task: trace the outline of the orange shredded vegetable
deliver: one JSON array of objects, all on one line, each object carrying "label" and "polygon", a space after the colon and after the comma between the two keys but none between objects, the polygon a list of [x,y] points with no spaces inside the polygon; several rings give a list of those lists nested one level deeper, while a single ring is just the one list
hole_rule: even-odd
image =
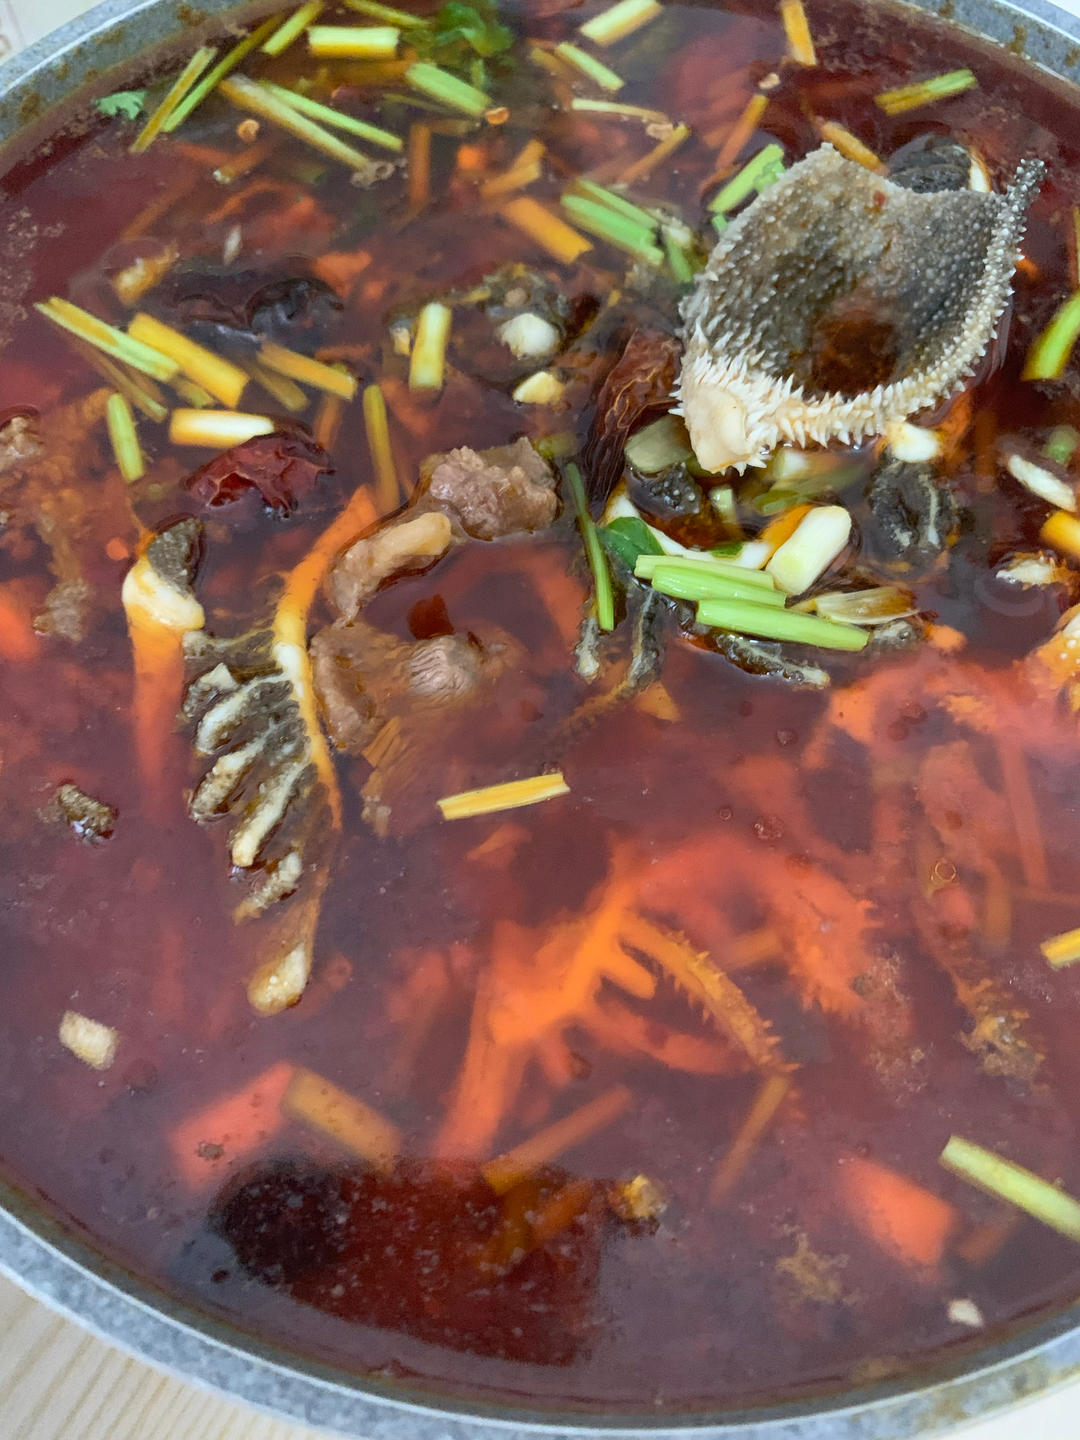
[{"label": "orange shredded vegetable", "polygon": [[907,1267],[918,1270],[933,1270],[939,1265],[957,1220],[957,1212],[947,1201],[883,1164],[858,1157],[848,1157],[837,1167],[838,1191],[841,1202],[858,1225],[887,1253]]}]

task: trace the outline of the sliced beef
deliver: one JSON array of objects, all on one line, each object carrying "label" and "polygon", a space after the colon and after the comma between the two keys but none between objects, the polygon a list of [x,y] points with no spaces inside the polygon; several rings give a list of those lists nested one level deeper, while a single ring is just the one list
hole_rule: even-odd
[{"label": "sliced beef", "polygon": [[468,536],[488,540],[516,532],[529,532],[545,528],[553,522],[558,508],[554,474],[524,436],[512,445],[478,451],[463,447],[427,458],[420,473],[432,503],[457,521]]},{"label": "sliced beef", "polygon": [[331,601],[344,617],[351,617],[376,591],[383,581],[401,572],[422,570],[444,554],[453,541],[453,526],[447,515],[438,510],[418,513],[408,512],[397,522],[391,522],[357,541],[343,554],[332,571],[328,585]]}]

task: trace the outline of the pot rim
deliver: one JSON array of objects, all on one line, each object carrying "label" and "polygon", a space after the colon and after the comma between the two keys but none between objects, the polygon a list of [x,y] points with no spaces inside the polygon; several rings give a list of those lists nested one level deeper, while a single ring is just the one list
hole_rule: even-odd
[{"label": "pot rim", "polygon": [[[288,1352],[157,1288],[95,1250],[86,1239],[49,1216],[29,1195],[0,1179],[0,1271],[40,1299],[124,1351],[182,1378],[287,1420],[367,1440],[491,1440],[499,1434],[605,1437],[609,1440],[917,1440],[981,1417],[1080,1377],[1080,1301],[985,1347],[969,1341],[931,1367],[841,1392],[835,1390],[791,1402],[713,1413],[640,1417],[540,1410],[466,1399],[362,1376]],[[181,0],[106,0],[0,65],[0,162],[9,164],[53,126],[61,112],[147,53],[189,48],[200,34],[268,10],[267,0],[202,0],[197,12]],[[880,0],[917,8],[1020,52],[1024,58],[1056,76],[1080,83],[1080,18],[1044,0]]]}]

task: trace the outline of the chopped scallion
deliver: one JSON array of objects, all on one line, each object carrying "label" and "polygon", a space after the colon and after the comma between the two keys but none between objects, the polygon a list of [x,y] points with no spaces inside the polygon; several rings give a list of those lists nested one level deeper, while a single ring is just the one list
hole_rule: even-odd
[{"label": "chopped scallion", "polygon": [[326,6],[321,0],[310,0],[293,13],[262,45],[262,53],[273,56],[277,56],[283,53],[319,15]]},{"label": "chopped scallion", "polygon": [[109,437],[120,472],[125,481],[130,483],[141,478],[145,472],[145,465],[130,404],[124,394],[114,393],[108,399],[106,410],[106,420]]},{"label": "chopped scallion", "polygon": [[263,81],[266,90],[303,114],[326,125],[346,131],[389,150],[400,152],[404,147],[404,141],[399,136],[314,100],[293,90],[269,81]]},{"label": "chopped scallion", "polygon": [[1030,348],[1022,374],[1022,379],[1035,381],[1061,379],[1080,333],[1080,290],[1077,290],[1063,302],[1049,323],[1036,339]]},{"label": "chopped scallion", "polygon": [[251,378],[286,410],[292,413],[299,413],[306,409],[309,402],[306,393],[293,381],[273,371],[256,361],[248,361],[245,367]]},{"label": "chopped scallion", "polygon": [[415,338],[410,358],[409,387],[413,390],[442,388],[444,381],[446,347],[450,332],[452,317],[451,308],[439,302],[430,302],[423,307],[419,314]]},{"label": "chopped scallion", "polygon": [[356,12],[402,29],[424,29],[430,23],[422,17],[379,3],[379,0],[342,0],[346,7]]},{"label": "chopped scallion", "polygon": [[605,206],[642,229],[651,230],[656,228],[657,220],[651,213],[630,201],[620,194],[584,178],[580,178],[574,182],[574,191],[579,192],[588,199]]},{"label": "chopped scallion", "polygon": [[670,565],[689,572],[722,576],[752,584],[764,591],[779,593],[771,575],[763,571],[742,566],[733,561],[703,553],[698,556],[677,556],[650,553],[642,555],[637,562],[635,570],[636,577],[650,581],[658,564]]},{"label": "chopped scallion", "polygon": [[376,478],[375,489],[377,503],[382,514],[387,515],[399,505],[401,497],[390,437],[387,411],[383,394],[379,384],[370,384],[364,389],[362,405],[369,451]]},{"label": "chopped scallion", "polygon": [[724,185],[710,203],[709,208],[714,213],[732,210],[750,196],[753,192],[762,190],[775,181],[783,170],[783,147],[774,143],[766,146],[760,151],[733,177]]},{"label": "chopped scallion", "polygon": [[712,628],[766,638],[840,650],[859,651],[868,643],[869,635],[864,629],[770,605],[740,599],[736,600],[706,600],[699,604],[697,614],[699,623]]},{"label": "chopped scallion", "polygon": [[164,133],[172,133],[198,107],[226,76],[232,72],[250,53],[261,45],[275,30],[281,22],[281,16],[276,14],[238,42],[199,82],[176,107],[161,126]]},{"label": "chopped scallion", "polygon": [[670,120],[666,113],[644,107],[588,97],[575,97],[571,101],[571,110],[593,113],[606,114],[623,118],[639,120],[647,124],[669,124]]},{"label": "chopped scallion", "polygon": [[353,400],[357,389],[357,379],[347,371],[319,361],[271,342],[264,342],[259,352],[259,360],[271,370],[290,379],[338,396],[345,400]]},{"label": "chopped scallion", "polygon": [[139,313],[131,321],[128,328],[130,338],[170,357],[187,377],[200,385],[229,409],[236,409],[248,381],[247,374],[231,362],[215,354],[148,314]]},{"label": "chopped scallion", "polygon": [[492,106],[491,98],[485,92],[435,65],[425,62],[417,62],[410,66],[403,77],[412,88],[433,99],[475,118],[481,118]]},{"label": "chopped scallion", "polygon": [[621,77],[593,56],[579,47],[569,42],[563,42],[555,46],[554,53],[601,88],[609,93],[617,93],[625,83]]},{"label": "chopped scallion", "polygon": [[355,172],[362,174],[372,174],[375,169],[369,157],[347,145],[326,129],[300,113],[291,103],[285,103],[265,85],[243,76],[234,76],[220,83],[220,92],[233,104],[275,124],[324,153],[346,165]]},{"label": "chopped scallion", "polygon": [[613,590],[609,566],[587,503],[583,481],[577,466],[571,463],[566,466],[565,473],[576,511],[579,528],[594,581],[594,598],[597,623],[603,631],[612,631],[615,622]]},{"label": "chopped scallion", "polygon": [[889,115],[896,115],[960,93],[979,84],[971,69],[964,68],[949,72],[918,83],[884,92],[874,97],[875,103]]},{"label": "chopped scallion", "polygon": [[764,587],[745,577],[750,573],[745,571],[738,577],[718,570],[714,573],[678,565],[677,561],[661,560],[651,567],[650,583],[655,590],[672,597],[693,602],[716,600],[745,600],[759,605],[784,607],[785,598],[782,592]]},{"label": "chopped scallion", "polygon": [[175,360],[148,346],[67,301],[54,297],[48,301],[36,304],[35,308],[52,322],[115,359],[158,380],[170,380],[178,373],[179,367]]},{"label": "chopped scallion", "polygon": [[693,281],[696,271],[693,254],[672,226],[663,226],[661,230],[661,239],[673,279],[680,285],[689,284]]},{"label": "chopped scallion", "polygon": [[607,206],[571,193],[562,196],[562,205],[582,229],[604,240],[634,257],[657,268],[663,263],[664,253],[655,242],[655,228],[646,229]]},{"label": "chopped scallion", "polygon": [[1080,960],[1080,929],[1076,929],[1057,935],[1040,943],[1040,951],[1053,968],[1063,968]]},{"label": "chopped scallion", "polygon": [[193,55],[130,147],[131,153],[141,153],[148,149],[178,106],[185,98],[217,53],[217,47],[204,46]]},{"label": "chopped scallion", "polygon": [[940,1157],[940,1163],[946,1170],[989,1194],[1004,1200],[1074,1241],[1080,1241],[1080,1202],[1047,1180],[975,1143],[954,1135],[949,1140]]},{"label": "chopped scallion", "polygon": [[401,32],[396,26],[313,26],[308,29],[307,38],[310,54],[320,58],[348,58],[372,60],[387,60],[396,57]]},{"label": "chopped scallion", "polygon": [[579,27],[580,33],[597,45],[605,47],[627,37],[662,13],[662,7],[658,0],[619,0],[616,4],[600,13]]}]

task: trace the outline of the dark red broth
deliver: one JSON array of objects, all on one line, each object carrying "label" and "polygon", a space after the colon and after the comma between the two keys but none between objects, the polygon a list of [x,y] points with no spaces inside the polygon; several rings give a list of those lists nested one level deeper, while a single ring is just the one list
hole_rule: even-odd
[{"label": "dark red broth", "polygon": [[[949,562],[914,580],[920,609],[968,644],[830,661],[832,689],[810,693],[741,670],[670,632],[663,678],[674,720],[633,702],[567,725],[589,693],[570,660],[588,577],[570,518],[531,538],[464,546],[425,574],[396,580],[368,606],[368,621],[400,637],[501,625],[523,656],[452,755],[436,740],[414,759],[427,797],[561,767],[572,793],[528,810],[444,824],[433,806],[408,833],[377,837],[360,815],[366,761],[339,757],[345,822],[320,920],[315,968],[300,1004],[270,1019],[252,1013],[244,989],[259,952],[259,925],[238,926],[222,830],[190,821],[185,798],[199,773],[182,727],[162,740],[160,794],[148,795],[132,764],[131,658],[120,594],[136,532],[191,513],[207,516],[198,593],[215,633],[237,634],[262,616],[270,578],[295,563],[370,470],[359,402],[347,409],[332,451],[337,471],[285,520],[246,497],[206,513],[181,482],[213,452],[176,450],[163,427],[139,419],[151,471],[125,491],[100,428],[80,440],[53,493],[0,490],[0,604],[36,617],[59,576],[48,539],[61,529],[92,596],[81,640],[43,632],[5,651],[0,718],[0,1157],[6,1177],[93,1245],[178,1296],[296,1354],[462,1396],[650,1414],[782,1399],[904,1369],[1067,1304],[1080,1288],[1080,1248],[942,1171],[937,1156],[957,1132],[1077,1191],[1079,974],[1048,969],[1039,941],[1079,924],[1080,751],[1073,717],[1014,683],[1010,666],[1047,638],[1065,605],[1058,589],[1012,592],[993,575],[1000,557],[1033,544],[1046,510],[985,462],[996,434],[1080,422],[1075,368],[1058,385],[1021,386],[1023,355],[1070,286],[1066,237],[1080,193],[1080,111],[1072,92],[949,28],[878,5],[809,0],[818,68],[791,67],[775,7],[762,3],[678,6],[604,55],[627,81],[618,99],[664,111],[694,134],[634,195],[673,203],[697,227],[717,149],[758,82],[777,71],[761,133],[796,159],[820,143],[813,116],[840,121],[882,156],[930,130],[978,147],[998,188],[1027,154],[1046,160],[1049,177],[1032,215],[1004,365],[974,391],[977,425],[952,466],[965,517]],[[18,169],[4,201],[1,408],[33,406],[44,429],[98,380],[29,302],[55,294],[119,319],[105,273],[133,253],[125,233],[157,198],[172,194],[148,233],[212,262],[239,221],[245,263],[287,278],[342,250],[370,255],[324,343],[365,381],[384,375],[400,474],[413,478],[430,452],[589,428],[591,403],[558,414],[514,403],[490,341],[455,319],[448,385],[435,403],[415,403],[387,343],[387,320],[518,260],[553,278],[570,301],[596,309],[623,280],[623,259],[602,244],[567,268],[481,208],[455,134],[433,136],[431,202],[414,214],[402,173],[360,190],[333,164],[263,127],[262,194],[218,184],[213,153],[241,154],[237,111],[215,98],[141,157],[128,154],[132,125],[95,118],[73,143]],[[709,1192],[762,1081],[669,979],[636,998],[595,964],[576,1003],[557,965],[589,961],[595,934],[555,959],[549,941],[597,918],[612,874],[623,874],[642,910],[727,966],[790,1065],[791,1089],[728,1196]],[[555,201],[570,175],[625,166],[652,143],[639,125],[557,108],[519,38],[572,39],[586,9],[529,3],[495,90],[511,117],[472,136],[483,175],[505,170],[533,133],[548,147],[547,171],[529,193]],[[499,965],[519,983],[524,1042],[497,1126],[458,1114],[478,1153],[446,1154],[476,998]],[[403,1155],[382,1173],[277,1109],[295,1066],[325,1077],[400,1128]],[[620,1085],[630,1096],[615,1118],[500,1197],[476,1166]],[[1013,1017],[1037,1073],[981,1062],[971,1033],[980,985]],[[951,100],[890,120],[872,101],[882,89],[970,65],[980,86]],[[42,815],[64,781],[116,808],[114,834],[91,845]],[[58,1017],[73,1008],[117,1029],[116,1063],[96,1074],[59,1045]],[[1022,752],[1046,861],[1035,880],[1007,799],[1008,756]],[[427,113],[383,101],[340,61],[344,104],[402,134]],[[802,914],[817,954],[737,943]],[[871,671],[865,745],[830,710]],[[635,1222],[611,1195],[645,1175],[666,1203]],[[643,323],[676,328],[671,287],[629,301]],[[314,68],[299,46],[255,70],[285,81]],[[948,1317],[953,1300],[972,1300],[986,1326],[976,1333]],[[873,1186],[883,1174],[918,1188],[889,1202]],[[541,1034],[537,1014],[566,1001],[563,1022]],[[929,811],[950,815],[956,842],[945,845]],[[688,1069],[656,1058],[667,1045],[690,1057]],[[586,369],[616,325],[584,345]]]}]

